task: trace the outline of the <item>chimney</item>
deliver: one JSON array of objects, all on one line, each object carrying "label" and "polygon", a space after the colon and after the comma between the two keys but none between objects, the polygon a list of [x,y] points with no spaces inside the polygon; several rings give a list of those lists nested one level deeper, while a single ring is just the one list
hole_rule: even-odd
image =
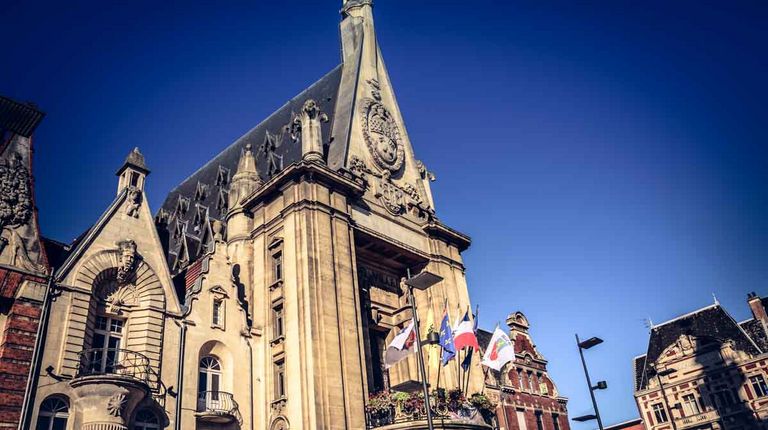
[{"label": "chimney", "polygon": [[754,292],[748,293],[748,304],[756,321],[760,321],[764,327],[768,326],[768,314],[763,304],[762,299]]}]

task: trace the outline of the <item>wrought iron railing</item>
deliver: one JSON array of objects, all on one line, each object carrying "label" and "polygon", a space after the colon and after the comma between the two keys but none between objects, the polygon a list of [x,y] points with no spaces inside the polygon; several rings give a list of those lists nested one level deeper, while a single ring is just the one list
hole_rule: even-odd
[{"label": "wrought iron railing", "polygon": [[103,348],[85,349],[79,353],[79,365],[76,377],[92,376],[97,375],[117,375],[134,379],[145,383],[151,387],[155,386],[157,382],[157,374],[151,368],[149,359],[140,353],[128,350],[112,348],[107,349]]},{"label": "wrought iron railing", "polygon": [[[423,403],[419,404],[401,404],[384,409],[366,412],[366,422],[368,430],[389,425],[410,422],[424,421],[427,419],[426,414],[426,409]],[[478,424],[486,424],[486,421],[477,409],[468,405],[464,405],[450,409],[446,404],[439,404],[431,408],[433,420],[455,420],[475,423]]]},{"label": "wrought iron railing", "polygon": [[239,422],[237,423],[242,423],[242,418],[240,413],[238,404],[231,393],[219,391],[200,391],[198,395],[197,411],[220,415],[227,415],[231,416]]}]

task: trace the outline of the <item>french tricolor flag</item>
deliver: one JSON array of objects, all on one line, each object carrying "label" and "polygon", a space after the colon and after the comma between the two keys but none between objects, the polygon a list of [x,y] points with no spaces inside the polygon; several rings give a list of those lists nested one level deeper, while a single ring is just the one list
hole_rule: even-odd
[{"label": "french tricolor flag", "polygon": [[456,351],[466,347],[472,347],[479,351],[478,342],[474,330],[474,326],[469,317],[469,311],[467,311],[462,319],[459,321],[454,330],[454,343]]}]

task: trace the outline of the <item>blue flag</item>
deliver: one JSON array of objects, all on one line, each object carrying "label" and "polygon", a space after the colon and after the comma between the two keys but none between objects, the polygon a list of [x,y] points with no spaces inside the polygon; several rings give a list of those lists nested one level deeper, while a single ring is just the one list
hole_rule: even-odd
[{"label": "blue flag", "polygon": [[448,312],[445,310],[441,324],[440,331],[440,336],[439,343],[442,348],[442,365],[445,366],[456,355],[453,336],[453,332],[450,323]]}]

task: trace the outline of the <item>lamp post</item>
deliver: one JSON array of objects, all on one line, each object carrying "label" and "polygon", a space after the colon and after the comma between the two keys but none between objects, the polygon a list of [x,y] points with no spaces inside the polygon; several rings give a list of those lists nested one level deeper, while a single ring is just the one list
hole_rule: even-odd
[{"label": "lamp post", "polygon": [[672,368],[666,368],[660,371],[657,370],[656,366],[652,366],[655,372],[659,383],[661,393],[666,407],[670,415],[669,419],[673,430],[677,430],[677,428],[673,411],[669,404],[661,377],[663,376],[667,376],[676,372],[676,369]]},{"label": "lamp post", "polygon": [[410,269],[407,269],[407,278],[404,282],[408,287],[409,296],[414,324],[414,329],[416,333],[417,358],[421,375],[422,388],[424,395],[427,420],[429,430],[434,430],[431,410],[428,385],[427,384],[427,378],[422,351],[421,335],[417,311],[413,289],[425,290],[444,279],[437,275],[427,271],[423,271],[411,278]]},{"label": "lamp post", "polygon": [[600,430],[604,430],[594,392],[595,390],[607,388],[607,383],[604,381],[599,381],[594,387],[592,385],[584,357],[583,350],[591,348],[604,342],[603,340],[597,337],[590,338],[584,341],[580,341],[578,334],[576,334],[576,340],[586,379],[589,389],[594,411],[594,415],[587,415],[575,418],[573,419],[576,421],[582,422],[596,419]]}]

